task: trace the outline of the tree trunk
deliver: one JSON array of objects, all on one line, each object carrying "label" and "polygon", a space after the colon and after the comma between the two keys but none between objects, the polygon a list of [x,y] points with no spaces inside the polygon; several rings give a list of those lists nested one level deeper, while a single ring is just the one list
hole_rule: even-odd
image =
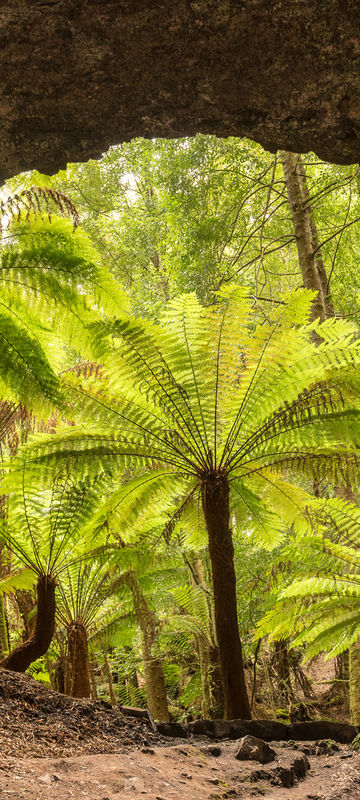
[{"label": "tree trunk", "polygon": [[5,658],[0,662],[0,666],[11,671],[21,672],[25,672],[31,663],[45,654],[52,640],[55,628],[55,578],[52,576],[40,575],[37,582],[37,608],[36,619],[33,633],[27,641],[20,645]]},{"label": "tree trunk", "polygon": [[334,307],[332,301],[325,267],[322,256],[316,223],[314,217],[310,204],[310,197],[304,164],[300,155],[297,156],[297,168],[304,206],[305,212],[309,215],[311,238],[311,246],[314,253],[315,261],[315,266],[318,277],[322,302],[325,318],[334,316]]},{"label": "tree trunk", "polygon": [[319,243],[316,225],[309,204],[309,195],[304,167],[300,155],[285,151],[281,151],[281,158],[295,234],[298,257],[304,287],[317,292],[312,307],[311,320],[319,318],[322,322],[328,317],[333,315],[334,311],[328,289],[327,278],[320,250],[317,250]]},{"label": "tree trunk", "polygon": [[355,643],[350,646],[349,651],[349,686],[350,706],[351,722],[355,725],[360,725],[360,638]]},{"label": "tree trunk", "polygon": [[212,715],[220,719],[224,714],[224,693],[223,684],[220,661],[219,649],[217,645],[213,645],[210,649],[209,655],[210,659],[210,664],[209,677],[210,683],[211,705]]},{"label": "tree trunk", "polygon": [[92,663],[89,658],[89,674],[91,698],[93,700],[97,700],[98,698],[96,683],[95,678],[94,671]]},{"label": "tree trunk", "polygon": [[162,663],[160,659],[154,655],[154,647],[156,643],[158,632],[158,627],[155,614],[149,606],[133,571],[126,574],[126,582],[129,587],[133,597],[135,611],[141,631],[143,663],[148,707],[154,719],[162,721],[170,721]]},{"label": "tree trunk", "polygon": [[229,499],[229,483],[226,473],[213,471],[204,478],[202,485],[202,503],[209,540],[209,548],[212,570],[215,613],[215,624],[223,681],[226,719],[240,718],[249,719],[251,715],[245,680],[242,655],[242,649],[238,626],[236,592],[236,579],[234,565],[234,554],[230,522]]},{"label": "tree trunk", "polygon": [[[208,718],[210,714],[211,703],[210,680],[210,644],[204,632],[204,635],[196,635],[195,640],[198,652],[202,687],[201,713],[204,718]],[[192,566],[192,574],[191,572],[192,584],[195,586],[205,587],[204,575],[201,558],[198,555],[194,560]],[[205,594],[203,594],[203,609],[204,619],[206,619],[208,609]]]},{"label": "tree trunk", "polygon": [[4,657],[8,650],[8,640],[7,629],[5,608],[4,603],[4,599],[2,595],[0,595],[0,658]]},{"label": "tree trunk", "polygon": [[105,646],[102,650],[104,662],[104,667],[109,689],[109,698],[112,705],[115,706],[117,705],[116,697],[114,693],[112,675],[110,665],[108,660],[106,651]]},{"label": "tree trunk", "polygon": [[[6,601],[4,596],[0,594],[0,659],[5,657],[5,656],[9,651],[9,641],[8,622],[6,612]],[[4,549],[0,544],[0,578],[5,577],[9,572],[9,566],[6,559]],[[5,499],[0,495],[0,517],[2,516],[1,509],[1,499]]]},{"label": "tree trunk", "polygon": [[67,663],[66,686],[66,694],[72,697],[86,698],[90,698],[90,684],[89,669],[88,642],[86,630],[82,623],[74,621],[68,626],[67,633]]},{"label": "tree trunk", "polygon": [[[139,692],[139,686],[136,668],[134,666],[123,673],[123,679],[119,682],[123,683],[126,688],[126,700],[124,704],[132,705],[136,706],[138,704]],[[131,652],[131,646],[125,646],[124,649],[126,656]],[[119,675],[118,677],[118,683],[119,681]]]},{"label": "tree trunk", "polygon": [[15,598],[24,626],[22,637],[24,642],[31,637],[34,631],[35,625],[35,617],[33,614],[35,606],[35,598],[32,591],[28,590],[17,590],[15,593]]},{"label": "tree trunk", "polygon": [[55,690],[60,693],[65,694],[65,677],[64,658],[61,654],[56,661],[54,667],[54,680]]},{"label": "tree trunk", "polygon": [[284,708],[287,708],[292,695],[290,675],[289,657],[287,643],[284,639],[274,642],[274,665],[278,680],[278,685],[279,699]]},{"label": "tree trunk", "polygon": [[346,684],[349,679],[349,650],[345,650],[335,657],[335,681],[342,681]]}]

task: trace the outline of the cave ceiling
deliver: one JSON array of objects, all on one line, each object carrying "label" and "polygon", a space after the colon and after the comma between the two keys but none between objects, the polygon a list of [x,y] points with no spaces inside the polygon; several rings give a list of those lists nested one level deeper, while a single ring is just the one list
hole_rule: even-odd
[{"label": "cave ceiling", "polygon": [[109,146],[138,137],[180,137],[202,132],[224,136],[247,136],[272,151],[282,148],[298,152],[315,151],[322,159],[346,164],[360,160],[360,2],[354,0],[133,0],[2,0],[0,9],[1,115],[0,179],[34,168],[52,174],[70,162],[99,157]]}]

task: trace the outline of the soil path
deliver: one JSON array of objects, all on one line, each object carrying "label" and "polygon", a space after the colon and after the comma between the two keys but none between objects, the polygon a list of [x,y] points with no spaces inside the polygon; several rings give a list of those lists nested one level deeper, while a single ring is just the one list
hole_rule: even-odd
[{"label": "soil path", "polygon": [[236,741],[219,744],[220,755],[213,755],[214,745],[199,743],[127,750],[119,753],[84,755],[76,757],[17,759],[13,757],[0,759],[0,800],[84,800],[129,800],[211,800],[226,798],[257,798],[264,797],[268,800],[360,800],[360,755],[341,745],[338,752],[330,756],[315,756],[310,758],[310,771],[304,780],[296,781],[294,787],[286,788],[280,785],[271,785],[279,765],[286,766],[302,752],[280,747],[275,761],[265,767],[251,762],[240,762],[235,759]]}]

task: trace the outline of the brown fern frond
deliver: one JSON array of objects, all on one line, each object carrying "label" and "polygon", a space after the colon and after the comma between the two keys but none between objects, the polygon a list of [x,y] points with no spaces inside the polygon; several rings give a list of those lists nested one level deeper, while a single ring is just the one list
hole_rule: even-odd
[{"label": "brown fern frond", "polygon": [[9,196],[7,199],[0,202],[0,217],[9,217],[13,220],[19,223],[23,218],[28,223],[32,212],[36,218],[39,215],[42,220],[44,212],[47,216],[50,223],[51,221],[52,213],[56,212],[71,218],[75,230],[80,222],[79,214],[73,202],[67,195],[52,188],[33,186],[29,189],[25,189],[18,193]]}]

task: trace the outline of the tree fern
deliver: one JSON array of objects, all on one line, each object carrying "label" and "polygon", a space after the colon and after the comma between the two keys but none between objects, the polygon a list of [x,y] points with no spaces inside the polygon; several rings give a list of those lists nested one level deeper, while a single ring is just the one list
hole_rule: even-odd
[{"label": "tree fern", "polygon": [[101,482],[101,478],[95,486],[87,481],[77,484],[68,476],[60,475],[53,481],[52,490],[35,493],[32,487],[28,485],[24,460],[22,481],[18,490],[10,496],[6,518],[1,518],[0,541],[8,547],[15,557],[12,569],[16,569],[16,563],[26,567],[25,574],[32,573],[37,582],[37,612],[34,632],[26,642],[18,647],[1,662],[4,667],[17,671],[25,671],[30,663],[45,653],[49,646],[54,632],[56,603],[55,594],[57,580],[62,570],[69,569],[70,555],[77,561],[80,555],[75,549],[79,544],[81,529],[97,501]]}]

